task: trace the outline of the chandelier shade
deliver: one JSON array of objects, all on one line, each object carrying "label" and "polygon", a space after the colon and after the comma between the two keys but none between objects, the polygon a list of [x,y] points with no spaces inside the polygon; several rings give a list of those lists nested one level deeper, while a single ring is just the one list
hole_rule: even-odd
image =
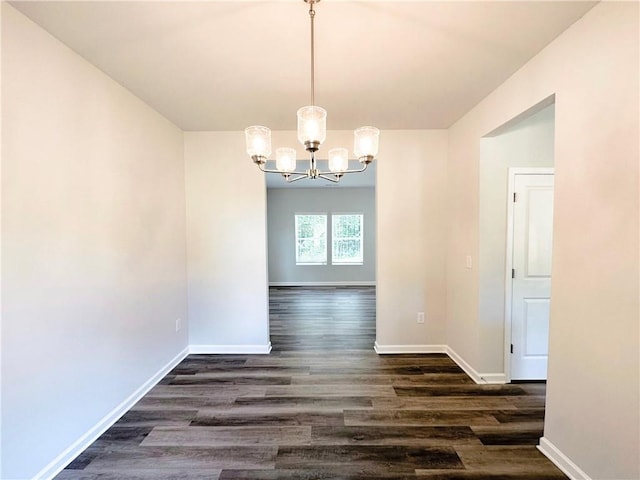
[{"label": "chandelier shade", "polygon": [[312,105],[300,108],[297,112],[297,130],[298,140],[306,147],[311,144],[321,145],[326,139],[326,124],[327,114],[326,110],[321,107]]},{"label": "chandelier shade", "polygon": [[340,147],[329,150],[328,155],[328,166],[330,171],[335,174],[341,174],[348,170],[348,150],[345,148]]},{"label": "chandelier shade", "polygon": [[245,129],[246,148],[249,156],[253,158],[254,157],[268,158],[271,154],[271,131],[269,128],[262,126],[252,126]]},{"label": "chandelier shade", "polygon": [[379,142],[379,128],[368,126],[358,128],[354,132],[354,153],[358,159],[369,158],[374,159],[378,152]]},{"label": "chandelier shade", "polygon": [[295,171],[296,167],[296,150],[292,148],[284,147],[276,149],[276,168],[279,172],[284,173],[290,173]]},{"label": "chandelier shade", "polygon": [[317,168],[316,152],[325,141],[327,134],[327,111],[321,107],[315,105],[315,70],[314,25],[315,13],[314,6],[321,0],[303,0],[309,7],[311,42],[311,87],[310,104],[301,108],[297,111],[297,138],[309,154],[309,168],[305,171],[296,171],[296,152],[294,148],[283,147],[276,149],[276,169],[267,169],[266,165],[271,153],[271,130],[264,126],[252,126],[245,129],[246,151],[253,161],[264,173],[280,173],[288,183],[306,178],[315,179],[320,178],[334,182],[340,181],[344,174],[363,172],[375,158],[378,152],[379,132],[377,128],[368,126],[358,128],[354,133],[354,154],[363,166],[359,169],[349,170],[349,151],[345,148],[334,148],[328,151],[328,171],[322,171]]}]

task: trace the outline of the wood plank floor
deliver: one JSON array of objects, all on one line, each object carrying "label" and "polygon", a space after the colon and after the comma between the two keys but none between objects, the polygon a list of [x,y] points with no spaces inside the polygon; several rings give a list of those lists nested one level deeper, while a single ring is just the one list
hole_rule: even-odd
[{"label": "wood plank floor", "polygon": [[446,354],[377,356],[373,350],[375,335],[375,291],[374,287],[292,288],[270,289],[270,321],[273,350],[271,355],[190,355],[101,437],[55,478],[62,480],[155,479],[232,480],[312,479],[555,480],[566,477],[535,448],[543,429],[545,384],[475,385]]}]

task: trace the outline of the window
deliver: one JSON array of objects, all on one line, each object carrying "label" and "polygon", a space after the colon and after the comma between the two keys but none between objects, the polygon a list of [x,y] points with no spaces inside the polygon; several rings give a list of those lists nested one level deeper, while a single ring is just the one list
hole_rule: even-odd
[{"label": "window", "polygon": [[332,217],[332,264],[354,265],[363,264],[363,214],[334,214]]},{"label": "window", "polygon": [[326,265],[327,261],[327,214],[295,214],[295,221],[296,249],[296,265]]}]

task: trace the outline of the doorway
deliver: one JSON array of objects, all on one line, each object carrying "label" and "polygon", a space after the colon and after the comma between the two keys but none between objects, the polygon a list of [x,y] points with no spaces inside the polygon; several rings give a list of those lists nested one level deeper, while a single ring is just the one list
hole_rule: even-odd
[{"label": "doorway", "polygon": [[509,359],[509,377],[513,380],[546,380],[548,357],[549,311],[551,295],[551,270],[553,227],[553,186],[554,180],[553,169],[542,168],[532,169],[511,168],[509,172],[506,276],[510,281],[506,282],[505,303],[505,343],[509,347],[504,357]]},{"label": "doorway", "polygon": [[[338,184],[319,179],[288,183],[278,175],[266,175],[267,217],[267,250],[269,297],[269,326],[271,342],[275,351],[290,348],[328,350],[357,345],[356,338],[369,342],[368,348],[373,349],[375,338],[375,323],[366,315],[355,317],[342,307],[347,304],[358,305],[362,296],[375,299],[376,261],[376,216],[375,193],[376,167],[375,161],[365,172],[344,176]],[[326,160],[318,159],[318,168],[327,169]],[[357,161],[350,161],[350,168],[356,170]],[[335,337],[341,331],[344,338]]]},{"label": "doorway", "polygon": [[550,97],[482,138],[481,143],[479,198],[479,257],[478,261],[479,289],[479,323],[483,326],[480,332],[482,344],[488,346],[479,353],[485,365],[493,365],[496,380],[511,382],[511,275],[511,256],[507,259],[508,223],[509,202],[513,195],[509,181],[511,169],[554,169],[554,147],[555,111],[554,98]]}]

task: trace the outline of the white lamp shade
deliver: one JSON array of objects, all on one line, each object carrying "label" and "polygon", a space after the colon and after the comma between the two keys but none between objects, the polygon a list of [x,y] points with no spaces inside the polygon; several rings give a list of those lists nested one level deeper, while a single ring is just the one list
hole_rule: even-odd
[{"label": "white lamp shade", "polygon": [[330,171],[334,173],[340,173],[348,170],[348,150],[345,148],[335,148],[328,151],[328,166]]},{"label": "white lamp shade", "polygon": [[296,167],[296,149],[283,147],[276,149],[276,169],[281,172],[286,173],[290,173],[295,171]]},{"label": "white lamp shade", "polygon": [[326,122],[327,112],[323,108],[316,106],[306,106],[301,108],[297,111],[298,125],[297,131],[298,139],[303,145],[307,142],[313,143],[314,142],[321,144],[326,140]]},{"label": "white lamp shade", "polygon": [[365,157],[374,157],[378,154],[379,136],[379,131],[376,127],[366,126],[358,128],[354,132],[354,150],[355,156],[359,159]]},{"label": "white lamp shade", "polygon": [[262,126],[250,126],[245,129],[246,148],[249,156],[257,156],[267,158],[271,155],[271,131],[269,128]]}]

